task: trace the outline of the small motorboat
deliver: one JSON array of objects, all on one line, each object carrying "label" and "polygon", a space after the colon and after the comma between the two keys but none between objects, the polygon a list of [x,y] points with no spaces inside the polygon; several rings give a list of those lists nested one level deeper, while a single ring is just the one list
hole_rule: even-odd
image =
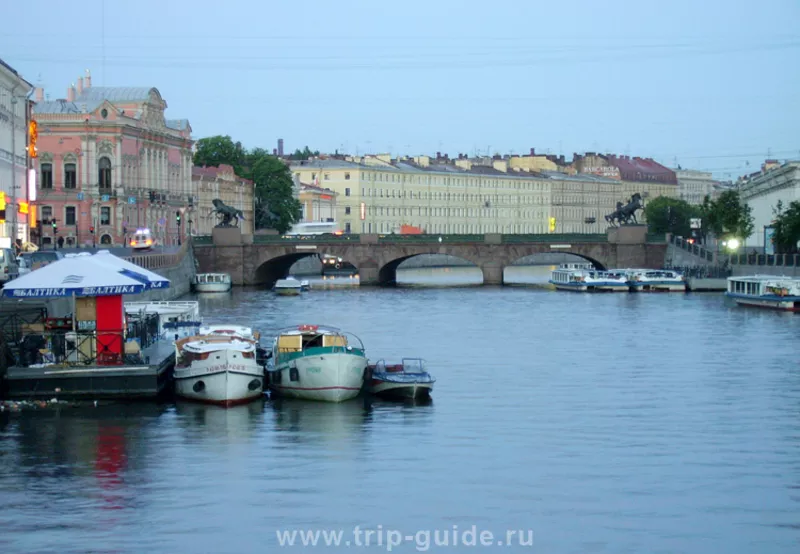
[{"label": "small motorboat", "polygon": [[373,365],[368,365],[371,372],[371,392],[376,395],[388,398],[399,399],[424,399],[430,396],[435,380],[426,370],[424,360],[417,358],[403,358],[400,364],[389,365],[383,360],[379,360]]},{"label": "small motorboat", "polygon": [[277,280],[272,290],[278,295],[287,296],[295,296],[300,294],[303,289],[302,282],[291,276],[286,278]]},{"label": "small motorboat", "polygon": [[232,282],[230,275],[222,273],[200,273],[194,276],[193,285],[195,292],[227,292],[231,290]]}]

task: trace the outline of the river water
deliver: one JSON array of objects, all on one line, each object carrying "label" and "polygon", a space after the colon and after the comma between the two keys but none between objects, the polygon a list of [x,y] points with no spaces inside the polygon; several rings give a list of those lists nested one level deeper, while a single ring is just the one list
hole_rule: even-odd
[{"label": "river water", "polygon": [[[403,538],[395,552],[494,550],[488,546],[471,546],[469,531],[491,532],[504,551],[567,552],[797,553],[800,549],[800,417],[799,316],[736,307],[718,294],[572,294],[532,288],[483,288],[315,289],[299,297],[276,297],[265,291],[245,290],[199,298],[207,320],[248,323],[264,331],[289,324],[326,323],[354,332],[364,341],[370,358],[424,357],[437,380],[433,403],[416,405],[356,400],[339,405],[262,401],[228,410],[185,403],[100,406],[96,408],[0,414],[0,552],[265,552],[301,550],[300,546],[279,548],[278,530],[342,531],[341,548],[317,546],[319,550],[387,551],[388,536]],[[376,531],[365,548],[366,536],[354,527]]]}]

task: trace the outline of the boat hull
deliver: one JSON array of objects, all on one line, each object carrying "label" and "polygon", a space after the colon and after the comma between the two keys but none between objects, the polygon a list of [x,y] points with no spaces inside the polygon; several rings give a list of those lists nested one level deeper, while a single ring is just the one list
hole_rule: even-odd
[{"label": "boat hull", "polygon": [[556,282],[549,280],[550,284],[554,286],[557,290],[577,292],[583,292],[587,291],[587,286],[584,284],[572,284]]},{"label": "boat hull", "polygon": [[[222,350],[214,354],[214,360],[204,360],[209,363],[193,363],[190,367],[174,369],[175,394],[189,400],[226,406],[246,403],[263,395],[264,375],[263,370],[255,363],[254,359],[242,359],[239,352]],[[238,354],[234,359],[233,354]]]},{"label": "boat hull", "polygon": [[194,288],[195,292],[227,292],[231,290],[231,283],[195,283]]},{"label": "boat hull", "polygon": [[727,293],[725,294],[734,300],[740,306],[752,307],[794,312],[800,312],[800,297],[786,297],[782,298],[777,296],[773,298],[765,297],[752,297]]},{"label": "boat hull", "polygon": [[371,391],[373,395],[391,399],[422,399],[430,397],[434,383],[402,383],[380,380],[382,379],[373,379],[371,386]]},{"label": "boat hull", "polygon": [[364,371],[367,365],[367,358],[362,354],[326,351],[324,352],[304,354],[279,365],[269,372],[269,388],[280,396],[328,402],[341,402],[357,397],[363,383]]},{"label": "boat hull", "polygon": [[297,296],[301,294],[301,287],[292,288],[286,287],[275,287],[274,290],[275,294],[281,296]]},{"label": "boat hull", "polygon": [[657,282],[647,283],[637,282],[630,284],[630,290],[636,292],[686,292],[686,285],[682,282]]},{"label": "boat hull", "polygon": [[550,279],[549,283],[553,285],[557,290],[579,292],[628,292],[630,287],[625,283],[606,283],[602,282],[594,283],[568,283],[556,282]]}]

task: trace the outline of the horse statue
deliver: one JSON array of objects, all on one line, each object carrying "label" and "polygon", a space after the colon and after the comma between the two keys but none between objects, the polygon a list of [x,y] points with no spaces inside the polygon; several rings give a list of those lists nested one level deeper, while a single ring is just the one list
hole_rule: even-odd
[{"label": "horse statue", "polygon": [[606,221],[613,226],[617,226],[614,222],[616,221],[619,225],[638,224],[638,221],[636,217],[636,211],[644,208],[641,195],[640,193],[634,193],[628,203],[623,206],[621,202],[617,202],[616,209],[614,212],[605,216]]},{"label": "horse statue", "polygon": [[238,226],[239,220],[245,220],[244,215],[241,210],[228,206],[220,199],[213,199],[212,203],[214,207],[209,214],[216,213],[218,217],[222,217],[222,221],[215,227],[234,227]]}]

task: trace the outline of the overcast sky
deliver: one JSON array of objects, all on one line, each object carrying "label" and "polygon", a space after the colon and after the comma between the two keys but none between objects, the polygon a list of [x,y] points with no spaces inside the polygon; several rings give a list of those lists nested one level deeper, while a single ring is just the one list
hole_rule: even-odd
[{"label": "overcast sky", "polygon": [[306,145],[321,151],[467,154],[540,152],[561,153],[600,151],[653,157],[665,164],[713,170],[718,178],[733,178],[756,169],[768,154],[780,159],[800,158],[800,41],[796,24],[800,17],[800,1],[733,2],[724,0],[649,2],[638,0],[539,1],[406,0],[401,2],[331,1],[278,2],[253,0],[206,2],[194,0],[81,1],[37,0],[34,5],[11,1],[3,9],[4,30],[0,35],[0,56],[32,82],[44,86],[51,99],[65,98],[68,85],[90,68],[96,86],[156,86],[168,103],[167,118],[189,118],[195,138],[226,133],[250,147],[274,148],[280,136],[289,150]]}]

